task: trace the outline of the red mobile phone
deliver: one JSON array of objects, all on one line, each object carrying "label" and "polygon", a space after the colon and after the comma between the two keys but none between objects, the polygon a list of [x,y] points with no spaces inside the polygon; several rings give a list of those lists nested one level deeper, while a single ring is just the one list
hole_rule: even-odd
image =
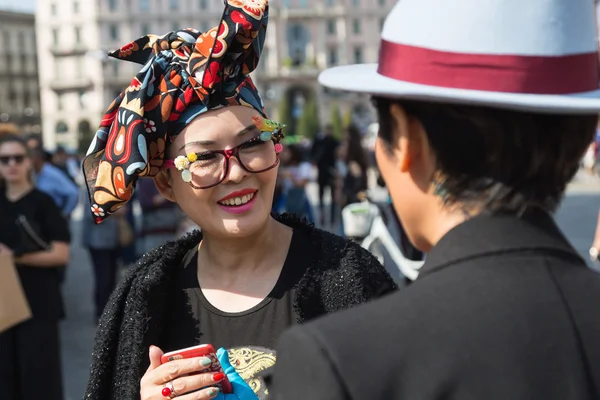
[{"label": "red mobile phone", "polygon": [[[204,344],[196,346],[178,350],[164,354],[161,358],[161,364],[171,361],[183,359],[187,359],[197,357],[207,357],[212,360],[212,364],[208,368],[198,373],[212,372],[216,373],[218,372],[225,373],[216,355],[216,352],[213,346],[209,344]],[[226,375],[225,378],[220,382],[215,385],[221,388],[222,393],[227,394],[231,394],[233,391],[231,384]]]}]

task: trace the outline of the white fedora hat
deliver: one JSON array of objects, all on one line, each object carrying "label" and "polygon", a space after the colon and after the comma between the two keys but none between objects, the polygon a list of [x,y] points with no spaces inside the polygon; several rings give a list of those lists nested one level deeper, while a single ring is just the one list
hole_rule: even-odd
[{"label": "white fedora hat", "polygon": [[595,6],[593,0],[399,0],[385,22],[382,34],[379,63],[335,67],[322,72],[319,77],[320,84],[334,89],[416,100],[479,105],[533,111],[571,114],[578,113],[588,114],[600,112],[599,63]]}]

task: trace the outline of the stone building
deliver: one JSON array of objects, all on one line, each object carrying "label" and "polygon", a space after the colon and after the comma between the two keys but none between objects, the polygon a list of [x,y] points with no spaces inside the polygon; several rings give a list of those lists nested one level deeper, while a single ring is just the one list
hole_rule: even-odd
[{"label": "stone building", "polygon": [[38,78],[38,67],[36,49],[35,23],[33,14],[27,13],[0,10],[0,123],[11,124],[17,127],[21,132],[30,133],[41,133],[40,108],[40,100]]},{"label": "stone building", "polygon": [[[108,50],[118,48],[148,32],[160,34],[184,27],[206,30],[217,24],[222,13],[223,0],[37,0],[37,12],[38,52],[42,103],[44,140],[49,148],[60,144],[70,148],[84,150],[107,105],[131,80],[140,66],[108,59],[105,55]],[[320,105],[321,119],[326,121],[331,104],[336,101],[344,108],[351,106],[357,117],[369,118],[368,100],[363,97],[328,92],[318,86],[316,78],[320,70],[330,66],[358,62],[376,62],[378,53],[379,35],[383,19],[393,5],[394,0],[278,0],[271,2],[267,42],[258,70],[252,75],[262,93],[269,112],[277,117],[278,106],[284,98],[288,98],[293,108],[293,115],[298,115],[308,97],[316,95]]]}]

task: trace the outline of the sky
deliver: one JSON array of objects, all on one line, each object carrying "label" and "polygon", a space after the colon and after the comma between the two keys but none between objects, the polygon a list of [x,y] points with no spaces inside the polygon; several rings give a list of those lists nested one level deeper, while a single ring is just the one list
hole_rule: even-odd
[{"label": "sky", "polygon": [[0,0],[0,9],[9,10],[13,10],[33,12],[35,11],[35,4],[36,0]]}]

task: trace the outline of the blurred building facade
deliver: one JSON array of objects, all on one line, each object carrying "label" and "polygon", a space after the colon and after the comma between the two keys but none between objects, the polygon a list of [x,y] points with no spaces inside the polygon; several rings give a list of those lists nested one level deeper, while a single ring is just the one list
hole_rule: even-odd
[{"label": "blurred building facade", "polygon": [[[38,0],[36,13],[40,75],[44,140],[47,147],[52,148],[60,144],[72,149],[85,150],[107,106],[122,89],[128,85],[141,66],[109,59],[105,55],[108,50],[115,49],[147,33],[161,34],[184,27],[192,27],[204,31],[216,25],[221,17],[224,4],[221,0]],[[352,107],[358,117],[369,114],[368,99],[355,95],[343,95],[326,91],[318,85],[316,79],[320,70],[331,66],[359,62],[376,62],[379,45],[379,33],[384,19],[395,0],[278,0],[271,2],[267,42],[258,68],[253,77],[262,94],[269,113],[276,116],[281,99],[287,98],[297,116],[309,96],[317,96],[322,121],[328,119],[329,107],[335,100],[344,108]]]},{"label": "blurred building facade", "polygon": [[38,69],[34,14],[6,11],[0,11],[0,123],[6,123],[16,126],[19,131],[26,133],[41,133],[41,113],[38,77]]}]

